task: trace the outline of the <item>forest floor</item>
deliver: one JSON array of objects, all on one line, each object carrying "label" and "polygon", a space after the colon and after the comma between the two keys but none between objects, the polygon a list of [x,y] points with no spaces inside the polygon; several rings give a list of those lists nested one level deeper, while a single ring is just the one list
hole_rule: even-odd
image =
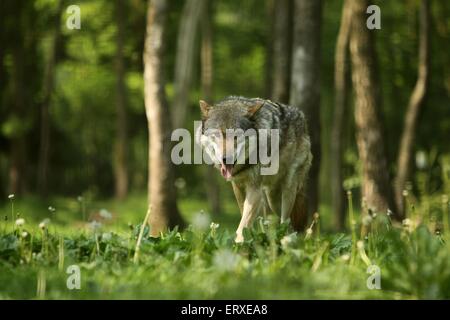
[{"label": "forest floor", "polygon": [[397,299],[450,298],[450,249],[448,231],[436,232],[437,221],[442,214],[438,201],[416,206],[404,224],[393,223],[388,215],[380,214],[371,217],[354,212],[355,227],[347,233],[328,232],[319,221],[330,217],[319,218],[308,232],[300,234],[292,232],[287,225],[280,225],[275,217],[258,218],[251,230],[247,230],[244,244],[234,244],[234,227],[238,224],[239,214],[233,203],[227,204],[224,215],[212,218],[199,212],[206,204],[199,200],[180,200],[180,208],[191,225],[181,232],[174,230],[157,239],[148,237],[148,227],[142,228],[142,239],[137,256],[136,249],[146,205],[145,196],[131,196],[123,203],[112,201],[87,202],[83,199],[53,199],[48,209],[38,198],[12,199],[0,208],[0,299],[263,299]]}]

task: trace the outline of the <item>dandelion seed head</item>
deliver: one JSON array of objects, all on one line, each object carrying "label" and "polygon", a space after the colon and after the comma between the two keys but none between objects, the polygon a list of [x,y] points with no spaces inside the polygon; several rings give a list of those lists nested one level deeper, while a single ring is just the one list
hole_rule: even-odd
[{"label": "dandelion seed head", "polygon": [[105,233],[103,233],[102,236],[102,240],[105,241],[110,241],[112,238],[112,234],[109,232]]},{"label": "dandelion seed head", "polygon": [[99,213],[100,216],[104,219],[108,220],[112,219],[112,215],[109,211],[105,209],[101,209]]},{"label": "dandelion seed head", "polygon": [[362,220],[363,225],[366,226],[370,225],[372,222],[372,217],[369,215],[365,215]]},{"label": "dandelion seed head", "polygon": [[23,226],[25,224],[25,220],[22,218],[20,218],[15,221],[15,225],[19,227]]},{"label": "dandelion seed head", "polygon": [[364,247],[364,242],[360,240],[357,242],[357,248],[359,249],[363,249]]},{"label": "dandelion seed head", "polygon": [[295,243],[297,239],[297,235],[296,233],[292,233],[292,234],[287,235],[283,237],[280,241],[281,244],[283,248],[287,248],[291,246]]},{"label": "dandelion seed head", "polygon": [[208,215],[202,211],[200,211],[194,215],[192,222],[192,227],[193,225],[194,229],[202,231],[207,230],[210,225],[210,219],[209,215]]},{"label": "dandelion seed head", "polygon": [[224,271],[232,271],[236,269],[240,260],[240,256],[232,252],[231,250],[227,249],[220,249],[215,252],[213,259],[213,263],[215,267],[219,270]]},{"label": "dandelion seed head", "polygon": [[102,226],[103,225],[99,222],[95,220],[91,221],[88,225],[91,230],[95,231],[99,230]]}]

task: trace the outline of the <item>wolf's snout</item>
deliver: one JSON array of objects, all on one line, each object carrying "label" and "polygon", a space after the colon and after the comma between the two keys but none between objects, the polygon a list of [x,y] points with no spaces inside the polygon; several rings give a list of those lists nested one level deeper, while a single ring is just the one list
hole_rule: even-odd
[{"label": "wolf's snout", "polygon": [[232,165],[234,162],[234,161],[233,157],[223,157],[222,160],[222,164],[228,165]]}]

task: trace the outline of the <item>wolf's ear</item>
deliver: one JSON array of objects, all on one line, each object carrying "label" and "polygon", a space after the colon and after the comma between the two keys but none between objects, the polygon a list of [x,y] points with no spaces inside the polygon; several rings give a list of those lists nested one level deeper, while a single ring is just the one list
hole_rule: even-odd
[{"label": "wolf's ear", "polygon": [[256,114],[257,111],[264,105],[265,101],[264,100],[260,100],[262,101],[259,101],[255,104],[249,107],[248,106],[247,112],[247,116],[250,117],[251,117]]},{"label": "wolf's ear", "polygon": [[209,112],[211,108],[211,106],[206,102],[202,100],[199,100],[199,104],[203,120],[204,118],[205,120],[208,116]]}]

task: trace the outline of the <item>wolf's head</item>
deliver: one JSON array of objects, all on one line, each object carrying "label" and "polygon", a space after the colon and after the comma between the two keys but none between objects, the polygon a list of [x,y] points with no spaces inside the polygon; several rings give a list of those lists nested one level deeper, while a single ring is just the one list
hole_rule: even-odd
[{"label": "wolf's head", "polygon": [[230,180],[238,175],[248,168],[253,164],[256,164],[257,132],[255,127],[254,118],[259,109],[263,106],[265,100],[259,99],[248,99],[237,97],[233,97],[225,99],[214,105],[210,105],[206,102],[201,100],[199,102],[202,115],[202,130],[200,138],[200,143],[216,165],[225,179]]}]

